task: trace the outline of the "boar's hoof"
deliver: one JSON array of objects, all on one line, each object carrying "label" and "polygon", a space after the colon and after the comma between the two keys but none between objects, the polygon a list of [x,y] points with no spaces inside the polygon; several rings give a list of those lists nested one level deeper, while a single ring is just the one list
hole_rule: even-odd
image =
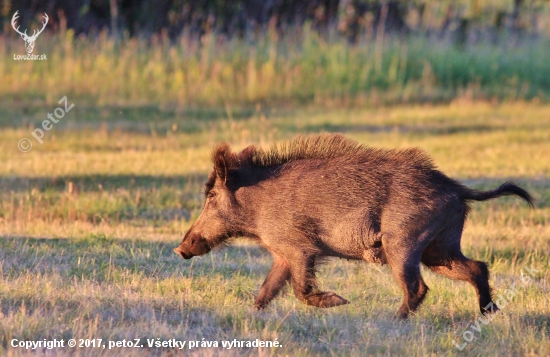
[{"label": "boar's hoof", "polygon": [[501,312],[500,311],[499,307],[494,303],[492,301],[491,303],[485,306],[485,308],[481,308],[480,310],[482,315],[487,316],[495,315]]},{"label": "boar's hoof", "polygon": [[409,315],[409,311],[402,311],[401,309],[394,315],[394,319],[397,320],[407,320]]},{"label": "boar's hoof", "polygon": [[253,305],[254,307],[257,311],[261,311],[265,309],[267,305],[266,303],[258,303],[258,302]]},{"label": "boar's hoof", "polygon": [[306,301],[307,305],[310,305],[322,308],[328,308],[342,305],[349,304],[349,301],[339,296],[333,292],[322,292],[306,296]]}]

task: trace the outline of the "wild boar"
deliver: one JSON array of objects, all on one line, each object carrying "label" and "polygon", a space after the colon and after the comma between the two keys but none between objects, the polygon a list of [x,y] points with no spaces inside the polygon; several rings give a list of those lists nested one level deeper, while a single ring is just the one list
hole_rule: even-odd
[{"label": "wild boar", "polygon": [[498,309],[492,301],[487,264],[465,258],[459,244],[471,200],[482,201],[506,195],[518,195],[533,207],[533,200],[528,192],[512,183],[505,183],[492,191],[481,191],[468,188],[439,171],[428,156],[418,148],[396,150],[373,148],[361,145],[340,134],[298,137],[289,143],[266,150],[250,146],[239,153],[234,153],[227,144],[220,144],[213,152],[214,168],[205,185],[206,200],[202,212],[174,251],[185,259],[204,254],[235,237],[251,238],[273,254],[273,265],[260,290],[254,305],[258,309],[265,308],[289,280],[297,298],[305,304],[325,308],[348,304],[347,300],[334,293],[319,290],[315,275],[316,267],[324,257],[337,257],[390,265],[393,275],[404,291],[404,300],[395,317],[404,319],[420,305],[428,290],[420,271],[420,262],[437,273],[453,279],[466,281],[474,286],[482,313],[491,307]]}]

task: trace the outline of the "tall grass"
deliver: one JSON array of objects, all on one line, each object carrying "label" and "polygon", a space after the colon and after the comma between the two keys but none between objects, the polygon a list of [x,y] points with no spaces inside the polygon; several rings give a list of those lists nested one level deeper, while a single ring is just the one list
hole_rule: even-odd
[{"label": "tall grass", "polygon": [[162,36],[149,41],[137,39],[124,39],[117,43],[104,32],[95,38],[75,37],[71,30],[47,37],[40,37],[34,52],[48,55],[48,61],[15,61],[14,54],[24,54],[23,41],[12,35],[0,37],[0,96],[9,101],[31,98],[53,104],[64,95],[99,106],[152,104],[170,108],[212,105],[246,105],[260,103],[324,103],[365,104],[429,101],[444,101],[462,96],[499,100],[535,98],[546,100],[550,92],[550,77],[542,74],[550,72],[550,63],[547,59],[548,39],[533,40],[523,43],[513,42],[503,45],[481,43],[460,48],[446,41],[414,36],[398,38],[379,37],[352,45],[338,39],[323,39],[306,26],[283,38],[269,32],[253,40],[227,39],[221,36],[207,35],[200,40],[184,36],[174,43]]}]

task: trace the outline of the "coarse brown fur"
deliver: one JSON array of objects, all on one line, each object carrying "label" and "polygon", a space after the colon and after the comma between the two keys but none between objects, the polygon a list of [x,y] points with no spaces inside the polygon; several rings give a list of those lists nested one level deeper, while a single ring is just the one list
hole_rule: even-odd
[{"label": "coarse brown fur", "polygon": [[213,153],[214,168],[205,185],[206,202],[203,211],[175,251],[186,259],[203,254],[234,237],[243,236],[257,241],[271,252],[274,258],[272,268],[260,290],[254,306],[260,309],[265,307],[289,280],[297,297],[306,304],[321,307],[333,307],[349,302],[332,292],[324,292],[318,289],[315,277],[315,268],[324,258],[332,256],[388,264],[404,292],[404,300],[396,316],[404,319],[420,305],[428,289],[420,274],[420,262],[433,271],[453,279],[468,281],[475,287],[481,311],[498,309],[492,302],[486,263],[467,259],[460,251],[460,239],[471,199],[481,201],[505,195],[518,195],[532,205],[532,198],[525,190],[511,183],[505,183],[493,191],[472,190],[439,172],[429,157],[420,149],[393,150],[365,147],[337,133],[296,138],[293,142],[265,150],[251,146],[238,153],[233,153],[227,144],[220,144]]}]

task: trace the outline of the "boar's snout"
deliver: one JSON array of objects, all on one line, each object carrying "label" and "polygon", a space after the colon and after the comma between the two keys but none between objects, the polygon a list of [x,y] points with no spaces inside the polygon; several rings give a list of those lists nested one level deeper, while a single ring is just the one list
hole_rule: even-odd
[{"label": "boar's snout", "polygon": [[208,253],[211,249],[208,242],[205,238],[190,231],[189,231],[181,243],[178,247],[174,249],[174,252],[178,254],[185,259],[189,259],[195,256],[199,256]]},{"label": "boar's snout", "polygon": [[187,254],[179,247],[175,248],[174,247],[174,252],[178,254],[184,259],[188,259],[192,258],[192,255]]}]

